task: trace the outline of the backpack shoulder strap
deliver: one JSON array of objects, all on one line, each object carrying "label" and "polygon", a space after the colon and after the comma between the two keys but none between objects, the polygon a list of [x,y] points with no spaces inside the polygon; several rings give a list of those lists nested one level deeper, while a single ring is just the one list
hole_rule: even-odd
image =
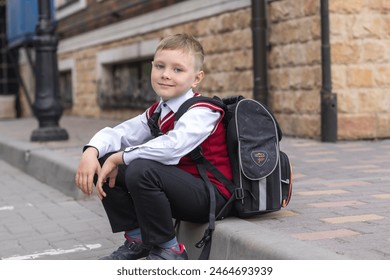
[{"label": "backpack shoulder strap", "polygon": [[204,102],[209,103],[216,105],[221,108],[226,112],[227,108],[223,101],[220,98],[216,97],[211,98],[209,97],[199,96],[195,96],[185,101],[180,107],[176,113],[175,117],[175,121],[179,120],[180,117],[186,112],[194,105],[198,103]]},{"label": "backpack shoulder strap", "polygon": [[[210,254],[211,246],[211,241],[213,232],[215,228],[215,222],[216,218],[215,216],[216,200],[215,196],[214,185],[210,181],[207,174],[207,170],[210,168],[218,171],[214,165],[213,165],[203,156],[201,147],[199,146],[188,155],[196,162],[198,171],[201,177],[205,183],[209,192],[210,196],[209,226],[205,231],[203,238],[196,244],[196,248],[203,248],[199,259],[208,259]],[[185,101],[180,107],[176,113],[175,117],[175,121],[179,120],[182,115],[186,112],[194,105],[200,103],[210,103],[216,105],[221,108],[226,112],[227,107],[222,100],[217,97],[212,98],[200,96],[195,96]],[[223,175],[220,176],[224,177]]]}]

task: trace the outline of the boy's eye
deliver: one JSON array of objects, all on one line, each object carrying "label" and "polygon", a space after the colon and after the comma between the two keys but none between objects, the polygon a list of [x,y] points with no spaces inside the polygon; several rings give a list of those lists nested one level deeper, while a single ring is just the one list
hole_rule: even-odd
[{"label": "boy's eye", "polygon": [[159,70],[164,68],[164,65],[160,64],[154,64],[155,68]]},{"label": "boy's eye", "polygon": [[174,72],[179,73],[177,72],[182,72],[183,70],[181,68],[175,67],[174,70]]}]

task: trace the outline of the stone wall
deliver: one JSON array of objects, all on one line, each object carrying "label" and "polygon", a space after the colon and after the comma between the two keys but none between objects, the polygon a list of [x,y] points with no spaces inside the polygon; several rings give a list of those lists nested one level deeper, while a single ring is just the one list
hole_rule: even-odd
[{"label": "stone wall", "polygon": [[[330,18],[330,33],[332,64],[332,73],[333,91],[338,95],[338,139],[370,139],[390,137],[390,78],[390,51],[388,47],[390,43],[390,1],[382,0],[329,0]],[[269,77],[272,102],[272,106],[286,134],[295,136],[319,138],[321,133],[320,120],[321,60],[320,0],[282,0],[269,3],[270,52],[269,61]]]},{"label": "stone wall", "polygon": [[268,58],[269,72],[270,106],[273,110],[285,134],[294,136],[319,138],[321,132],[320,119],[321,62],[321,39],[319,5],[319,0],[298,0],[292,1],[284,0],[271,2],[268,8],[268,15],[270,52]]},{"label": "stone wall", "polygon": [[334,91],[338,94],[339,132],[339,139],[356,139],[367,138],[372,139],[390,137],[390,43],[390,1],[382,0],[345,0],[343,1],[330,1],[332,56],[332,74]]}]

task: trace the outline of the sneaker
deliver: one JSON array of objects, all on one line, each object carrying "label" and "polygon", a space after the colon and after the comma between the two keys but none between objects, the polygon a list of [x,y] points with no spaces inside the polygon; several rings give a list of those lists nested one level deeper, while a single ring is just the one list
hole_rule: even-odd
[{"label": "sneaker", "polygon": [[156,246],[154,246],[151,250],[149,254],[146,258],[146,260],[188,260],[188,256],[184,245],[180,243],[179,242],[179,246],[180,250],[178,251],[171,248],[167,249]]},{"label": "sneaker", "polygon": [[151,247],[149,246],[144,245],[141,241],[136,240],[126,239],[125,243],[110,255],[99,259],[102,260],[134,260],[142,258],[148,256],[151,249]]}]

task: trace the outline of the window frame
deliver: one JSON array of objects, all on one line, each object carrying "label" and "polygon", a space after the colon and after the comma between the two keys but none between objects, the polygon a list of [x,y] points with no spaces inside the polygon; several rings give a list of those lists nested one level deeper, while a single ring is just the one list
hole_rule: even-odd
[{"label": "window frame", "polygon": [[[64,109],[69,109],[73,107],[74,106],[74,102],[76,99],[75,93],[76,77],[75,64],[75,60],[71,58],[72,59],[60,60],[58,64],[59,79],[61,79],[61,73],[66,72],[71,72],[71,101],[72,99],[71,105],[64,104],[62,100],[60,98],[61,103],[64,107]],[[60,96],[60,91],[59,94]]]},{"label": "window frame", "polygon": [[82,10],[87,8],[87,0],[74,0],[76,1],[58,8],[57,7],[57,3],[56,1],[54,2],[55,6],[55,18],[58,20],[65,18]]},{"label": "window frame", "polygon": [[[151,63],[154,55],[155,50],[159,42],[157,38],[128,45],[102,51],[97,54],[97,102],[102,109],[122,108],[137,109],[144,109],[150,106],[150,100],[145,100],[145,104],[138,103],[130,104],[126,103],[120,104],[105,104],[104,100],[102,96],[107,88],[112,88],[113,80],[113,68],[118,66],[125,65],[134,66],[138,64],[139,68],[143,63]],[[123,96],[124,100],[126,99],[125,93]],[[138,69],[138,75],[140,72]]]}]

